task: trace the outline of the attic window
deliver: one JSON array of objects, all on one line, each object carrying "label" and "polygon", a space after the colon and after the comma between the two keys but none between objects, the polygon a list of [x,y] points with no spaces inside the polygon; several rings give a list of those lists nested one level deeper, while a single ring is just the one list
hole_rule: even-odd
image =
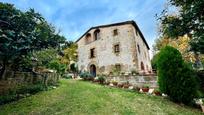
[{"label": "attic window", "polygon": [[113,32],[113,36],[119,35],[118,34],[118,29],[114,29]]},{"label": "attic window", "polygon": [[100,39],[100,30],[98,29],[94,31],[94,39],[96,40]]},{"label": "attic window", "polygon": [[88,33],[85,38],[85,42],[87,45],[90,41],[91,39],[91,35],[92,34]]},{"label": "attic window", "polygon": [[138,31],[136,31],[136,35],[138,36]]}]

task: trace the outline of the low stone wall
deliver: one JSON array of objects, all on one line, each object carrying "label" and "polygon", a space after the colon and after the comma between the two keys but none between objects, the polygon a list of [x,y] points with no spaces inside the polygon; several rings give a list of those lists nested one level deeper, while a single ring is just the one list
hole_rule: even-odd
[{"label": "low stone wall", "polygon": [[129,75],[131,76],[116,76],[106,77],[106,80],[109,81],[117,81],[119,83],[123,83],[128,82],[133,85],[136,86],[141,87],[145,85],[146,84],[153,88],[157,87],[157,76],[150,75],[148,76],[139,75],[135,76]]},{"label": "low stone wall", "polygon": [[42,84],[46,85],[53,84],[57,83],[60,77],[60,75],[56,73],[41,73],[25,72],[19,72],[9,71],[5,71],[4,79],[0,80],[0,94],[3,94],[9,90],[10,90],[17,87],[17,86],[29,84]]}]

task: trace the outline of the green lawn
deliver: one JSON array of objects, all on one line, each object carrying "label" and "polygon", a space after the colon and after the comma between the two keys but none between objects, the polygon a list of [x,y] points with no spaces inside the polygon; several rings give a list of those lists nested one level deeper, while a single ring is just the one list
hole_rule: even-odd
[{"label": "green lawn", "polygon": [[71,80],[60,80],[61,85],[57,88],[49,91],[41,92],[37,94],[20,100],[0,107],[0,115],[15,114],[21,114],[19,115],[28,114],[42,114],[44,115],[59,114],[63,115],[68,114],[80,115],[81,114],[100,114],[104,115],[115,114],[123,114],[153,115],[153,114],[160,115],[170,114],[173,115],[193,115],[193,114],[197,115],[202,114],[199,109],[195,109],[185,106],[181,106],[162,98],[163,97],[150,96],[120,89],[106,87],[88,82],[79,81]]}]

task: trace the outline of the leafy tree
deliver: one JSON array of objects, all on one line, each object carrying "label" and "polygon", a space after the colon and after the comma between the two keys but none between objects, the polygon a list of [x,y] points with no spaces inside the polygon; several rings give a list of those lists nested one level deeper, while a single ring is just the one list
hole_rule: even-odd
[{"label": "leafy tree", "polygon": [[[164,47],[169,45],[170,46],[174,47],[175,48],[180,51],[184,60],[188,62],[194,62],[196,61],[194,53],[195,52],[189,51],[190,43],[189,45],[190,39],[188,36],[181,36],[183,37],[178,37],[178,39],[173,39],[165,37],[162,37],[158,39],[156,39],[155,43],[153,47],[154,47],[154,52],[157,52]],[[199,58],[204,61],[204,55],[202,54],[200,54]]]},{"label": "leafy tree", "polygon": [[54,28],[46,22],[44,18],[38,13],[37,13],[32,9],[28,10],[30,11],[23,12],[15,8],[12,4],[2,3],[0,1],[0,58],[2,66],[2,68],[0,73],[0,77],[1,79],[3,75],[5,70],[9,68],[9,65],[12,65],[14,61],[15,63],[20,62],[29,53],[36,50],[40,50],[44,48],[53,47],[57,47],[66,40],[65,39],[65,38],[57,34],[56,33]]},{"label": "leafy tree", "polygon": [[62,74],[66,71],[67,67],[65,64],[62,64],[58,61],[60,60],[53,60],[49,63],[48,67],[51,69],[57,70],[57,74],[58,73]]},{"label": "leafy tree", "polygon": [[167,47],[162,48],[159,54],[158,61],[157,60],[158,76],[158,82],[161,93],[162,92],[168,95],[173,101],[177,102],[181,102],[185,104],[189,104],[196,96],[196,93],[198,89],[197,84],[199,83],[197,83],[195,74],[191,68],[183,61],[181,53],[176,49],[170,46],[165,46]]},{"label": "leafy tree", "polygon": [[192,50],[196,52],[204,53],[204,9],[203,10],[204,5],[204,1],[202,0],[169,0],[169,2],[170,4],[180,10],[177,12],[179,13],[169,14],[168,9],[165,9],[159,19],[161,22],[161,31],[163,35],[171,38],[177,38],[180,36],[188,35],[189,38],[193,38],[191,40],[191,50]]},{"label": "leafy tree", "polygon": [[159,53],[158,53],[154,55],[151,61],[152,69],[157,70],[157,63],[159,55]]},{"label": "leafy tree", "polygon": [[61,59],[61,63],[69,65],[71,61],[75,61],[73,62],[77,61],[77,44],[72,43],[69,47],[68,45],[68,48],[64,49],[63,54],[64,52],[64,54]]}]

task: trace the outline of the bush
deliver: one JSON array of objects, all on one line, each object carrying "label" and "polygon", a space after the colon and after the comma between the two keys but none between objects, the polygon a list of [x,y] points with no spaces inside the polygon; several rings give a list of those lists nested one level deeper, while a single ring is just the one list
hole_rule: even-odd
[{"label": "bush", "polygon": [[68,74],[64,74],[62,77],[66,79],[72,79],[72,75]]},{"label": "bush", "polygon": [[37,92],[45,90],[46,87],[44,85],[40,84],[37,84],[33,85],[27,85],[19,87],[16,91],[17,94],[27,94],[25,93],[33,94],[37,93]]},{"label": "bush", "polygon": [[0,105],[8,103],[19,99],[27,96],[27,94],[34,94],[41,91],[45,90],[46,87],[44,85],[38,84],[34,84],[36,85],[27,85],[21,86],[8,92],[7,94],[3,95],[0,96]]},{"label": "bush", "polygon": [[99,75],[98,80],[100,84],[104,84],[105,80],[105,77],[104,76],[100,76]]},{"label": "bush", "polygon": [[184,63],[181,53],[176,49],[172,47],[168,46],[164,47],[166,48],[161,49],[161,51],[160,51],[157,63],[157,67],[159,72],[158,75],[159,76],[158,81],[159,87],[161,92],[167,94],[170,98],[171,99],[176,102],[181,102],[185,104],[190,104],[191,101],[196,97],[196,93],[198,89],[197,84],[195,73],[193,71],[188,65]]},{"label": "bush", "polygon": [[87,80],[93,80],[94,78],[95,77],[88,72],[82,72],[84,73],[80,73],[79,75],[82,79]]},{"label": "bush", "polygon": [[154,55],[151,61],[152,69],[157,70],[157,67],[158,55],[159,57],[158,53],[155,55]]}]

